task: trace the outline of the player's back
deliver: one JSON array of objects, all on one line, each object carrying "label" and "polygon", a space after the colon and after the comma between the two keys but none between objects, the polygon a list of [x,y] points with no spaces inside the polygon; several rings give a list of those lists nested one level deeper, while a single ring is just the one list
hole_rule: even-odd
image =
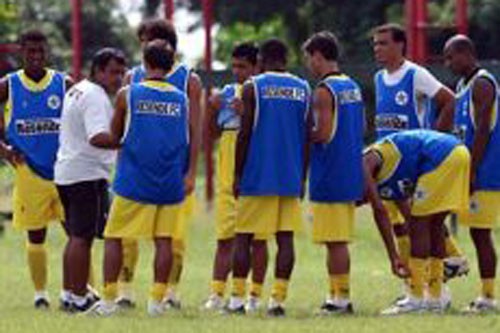
[{"label": "player's back", "polygon": [[253,78],[254,89],[256,104],[253,127],[241,183],[241,195],[285,195],[296,196],[300,194],[304,160],[304,146],[306,142],[306,130],[307,114],[309,106],[310,90],[307,82],[289,73],[275,72],[267,72]]}]

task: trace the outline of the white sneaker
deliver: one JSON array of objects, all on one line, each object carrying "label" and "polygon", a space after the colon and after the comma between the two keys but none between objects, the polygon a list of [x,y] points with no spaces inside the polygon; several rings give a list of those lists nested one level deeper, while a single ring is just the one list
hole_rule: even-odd
[{"label": "white sneaker", "polygon": [[218,311],[223,309],[224,307],[224,299],[220,296],[219,295],[214,293],[209,296],[207,300],[203,305],[203,309],[209,311]]},{"label": "white sneaker", "polygon": [[150,299],[149,301],[148,299],[147,310],[148,314],[152,317],[155,317],[162,316],[166,311],[167,310],[165,305],[164,302],[161,302]]},{"label": "white sneaker", "polygon": [[181,309],[181,303],[180,299],[174,290],[170,289],[169,289],[166,294],[162,302],[166,309]]},{"label": "white sneaker", "polygon": [[83,315],[88,316],[103,317],[107,317],[111,316],[116,313],[118,309],[117,305],[113,302],[106,301],[102,300],[101,300],[97,302],[90,308],[90,309],[83,313]]},{"label": "white sneaker", "polygon": [[468,274],[469,270],[470,270],[468,261],[466,257],[461,256],[459,257],[448,257],[443,260],[444,268],[444,279],[445,281]]},{"label": "white sneaker", "polygon": [[496,300],[482,297],[478,297],[467,306],[463,311],[464,313],[471,314],[473,314],[497,313],[498,309]]},{"label": "white sneaker", "polygon": [[50,301],[49,296],[47,291],[36,291],[34,295],[34,307],[37,309],[47,310],[50,306]]},{"label": "white sneaker", "polygon": [[425,305],[428,311],[437,313],[441,313],[447,310],[451,307],[452,298],[450,290],[447,285],[443,285],[442,288],[441,294],[439,298],[434,298],[429,296],[427,290],[425,293]]},{"label": "white sneaker", "polygon": [[426,311],[425,300],[416,298],[409,296],[404,299],[397,302],[392,306],[382,311],[381,314],[387,316],[404,314],[409,313],[420,313]]},{"label": "white sneaker", "polygon": [[243,299],[239,297],[231,296],[226,307],[223,309],[223,313],[228,314],[235,314],[244,315],[246,312],[245,307],[245,303]]},{"label": "white sneaker", "polygon": [[261,305],[260,299],[259,297],[251,296],[251,294],[248,298],[245,306],[246,312],[250,313],[258,311]]}]

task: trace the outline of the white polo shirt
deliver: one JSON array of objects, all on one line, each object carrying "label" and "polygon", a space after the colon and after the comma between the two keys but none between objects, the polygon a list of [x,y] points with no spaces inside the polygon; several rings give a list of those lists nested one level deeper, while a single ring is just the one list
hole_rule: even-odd
[{"label": "white polo shirt", "polygon": [[113,113],[113,106],[105,90],[99,85],[88,80],[83,80],[71,88],[66,94],[64,99],[59,140],[60,145],[55,166],[55,183],[61,185],[68,185],[80,182],[110,178],[111,171],[116,158],[116,151],[97,148],[89,143],[91,138],[100,133],[109,132],[111,120]]}]

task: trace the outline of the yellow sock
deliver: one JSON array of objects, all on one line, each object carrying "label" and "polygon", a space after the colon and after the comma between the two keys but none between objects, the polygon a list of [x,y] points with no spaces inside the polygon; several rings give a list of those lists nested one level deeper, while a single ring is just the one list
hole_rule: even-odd
[{"label": "yellow sock", "polygon": [[172,267],[170,272],[168,281],[170,286],[176,286],[180,280],[183,267],[184,251],[184,243],[182,240],[178,240],[174,239],[173,242],[173,260]]},{"label": "yellow sock", "polygon": [[410,258],[410,239],[408,235],[404,235],[406,236],[397,236],[396,239],[399,252],[401,258],[407,266]]},{"label": "yellow sock", "polygon": [[117,283],[105,283],[102,295],[103,296],[103,300],[108,301],[113,301],[117,298],[118,292],[118,287]]},{"label": "yellow sock", "polygon": [[137,240],[133,239],[122,239],[123,258],[123,262],[119,280],[122,283],[128,283],[132,281],[134,277],[135,270],[138,260],[139,251],[138,244]]},{"label": "yellow sock", "polygon": [[280,303],[285,301],[285,300],[287,296],[288,285],[289,281],[284,279],[276,279],[274,282],[271,293],[271,297],[276,301]]},{"label": "yellow sock", "polygon": [[444,278],[443,269],[443,260],[440,258],[431,257],[430,262],[428,287],[430,296],[435,299],[440,298],[443,282],[443,276]]},{"label": "yellow sock", "polygon": [[410,283],[410,291],[413,297],[422,299],[424,296],[424,289],[426,284],[428,280],[428,259],[422,259],[418,258],[410,257],[409,263],[409,267],[411,272]]},{"label": "yellow sock", "polygon": [[252,282],[250,288],[250,295],[254,297],[259,298],[261,297],[263,288],[263,284],[259,283]]},{"label": "yellow sock", "polygon": [[246,293],[246,279],[238,278],[233,278],[232,281],[232,296],[243,298],[245,297]]},{"label": "yellow sock", "polygon": [[487,279],[483,279],[481,280],[482,284],[482,297],[490,299],[494,299],[495,297],[495,279],[493,278],[489,278]]},{"label": "yellow sock", "polygon": [[446,256],[449,257],[460,257],[464,255],[462,251],[458,245],[455,238],[451,235],[447,235],[445,239],[445,246]]},{"label": "yellow sock", "polygon": [[150,293],[150,298],[155,301],[160,302],[162,301],[165,295],[167,288],[167,284],[165,283],[161,283],[155,282],[152,287]]},{"label": "yellow sock", "polygon": [[211,283],[211,291],[213,294],[217,294],[219,296],[223,297],[225,292],[226,285],[226,281],[218,280],[213,280]]},{"label": "yellow sock", "polygon": [[340,274],[338,275],[334,275],[330,276],[330,294],[332,298],[345,300],[350,298],[350,278],[349,274]]},{"label": "yellow sock", "polygon": [[36,291],[43,291],[46,289],[47,281],[47,252],[44,244],[34,244],[27,242],[27,255],[28,263],[33,284]]}]

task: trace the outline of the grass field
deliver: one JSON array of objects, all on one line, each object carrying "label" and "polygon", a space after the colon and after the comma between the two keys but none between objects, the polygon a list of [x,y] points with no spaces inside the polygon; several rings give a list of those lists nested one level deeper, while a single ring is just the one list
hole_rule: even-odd
[{"label": "grass field", "polygon": [[[478,281],[471,243],[465,231],[461,230],[459,240],[471,261],[473,269],[470,276],[449,283],[454,296],[453,309],[446,316],[428,315],[414,315],[391,318],[382,318],[376,314],[391,302],[400,292],[400,282],[390,274],[389,267],[382,244],[367,209],[359,210],[356,232],[356,240],[352,246],[352,296],[356,311],[356,316],[336,318],[322,318],[314,315],[327,291],[323,249],[311,243],[308,222],[305,223],[304,233],[297,236],[297,261],[290,289],[287,318],[271,319],[259,314],[243,317],[226,316],[199,311],[203,300],[207,297],[215,241],[212,215],[200,207],[191,226],[185,270],[180,290],[184,308],[178,312],[172,312],[161,318],[149,318],[145,312],[146,298],[151,279],[151,243],[142,243],[138,275],[135,283],[139,308],[112,318],[85,318],[67,315],[56,310],[61,278],[61,254],[65,238],[59,227],[55,225],[51,230],[48,243],[50,248],[50,290],[53,306],[49,312],[37,312],[32,307],[32,288],[25,262],[24,235],[11,229],[9,223],[0,241],[0,333],[35,332],[69,332],[73,333],[104,332],[269,332],[417,332],[456,332],[461,331],[500,332],[500,314],[481,317],[461,316],[458,310],[476,295]],[[96,242],[94,261],[99,272],[102,255],[102,242]],[[270,268],[266,288],[268,293],[272,275]]]}]

